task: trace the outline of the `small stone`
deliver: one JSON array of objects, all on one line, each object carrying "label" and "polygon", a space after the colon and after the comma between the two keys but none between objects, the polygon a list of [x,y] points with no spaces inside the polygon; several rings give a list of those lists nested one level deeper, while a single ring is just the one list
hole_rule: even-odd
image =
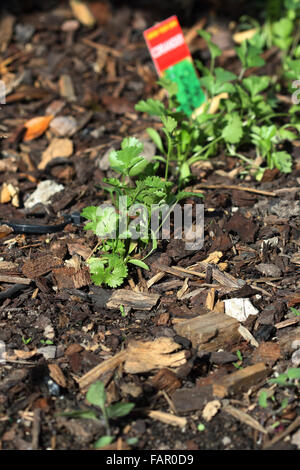
[{"label": "small stone", "polygon": [[300,348],[300,339],[297,339],[293,341],[291,345],[292,350],[293,349],[297,349]]},{"label": "small stone", "polygon": [[225,436],[222,440],[222,444],[225,446],[229,445],[231,443],[231,439],[227,436]]},{"label": "small stone", "polygon": [[241,322],[246,321],[249,315],[256,315],[260,312],[252,304],[249,299],[239,298],[235,298],[229,299],[224,300],[225,308],[225,314],[234,318]]},{"label": "small stone", "polygon": [[77,122],[75,118],[71,116],[60,116],[53,119],[50,124],[50,127],[56,136],[61,137],[65,137],[73,135],[76,131],[77,126]]},{"label": "small stone", "polygon": [[38,353],[43,355],[46,360],[50,359],[54,359],[56,356],[56,346],[46,346],[44,347],[38,348]]},{"label": "small stone", "polygon": [[294,366],[297,367],[300,365],[300,349],[296,350],[292,355],[291,360]]},{"label": "small stone", "polygon": [[16,38],[17,42],[26,43],[29,41],[33,34],[34,34],[35,30],[34,26],[30,24],[16,24],[15,31]]},{"label": "small stone", "polygon": [[270,277],[280,277],[281,275],[281,271],[279,267],[274,264],[270,263],[262,263],[258,265],[257,264],[256,269],[264,275]]},{"label": "small stone", "polygon": [[56,183],[56,182],[50,180],[46,180],[38,184],[37,188],[24,203],[25,209],[29,209],[40,203],[45,204],[49,203],[50,200],[53,195],[63,190],[64,186]]}]

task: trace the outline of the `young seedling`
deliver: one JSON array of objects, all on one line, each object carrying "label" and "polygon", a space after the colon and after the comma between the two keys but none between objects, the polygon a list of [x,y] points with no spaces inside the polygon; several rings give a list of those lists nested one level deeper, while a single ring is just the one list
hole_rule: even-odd
[{"label": "young seedling", "polygon": [[[97,381],[90,386],[86,396],[86,401],[96,408],[96,410],[91,409],[89,410],[84,410],[62,413],[62,415],[74,418],[94,419],[103,422],[106,430],[106,435],[100,437],[94,444],[94,448],[100,448],[113,442],[115,438],[112,434],[110,420],[116,419],[128,415],[135,406],[133,403],[126,403],[120,402],[110,405],[106,405],[107,397],[104,384],[102,381]],[[102,414],[99,417],[99,408]]]}]

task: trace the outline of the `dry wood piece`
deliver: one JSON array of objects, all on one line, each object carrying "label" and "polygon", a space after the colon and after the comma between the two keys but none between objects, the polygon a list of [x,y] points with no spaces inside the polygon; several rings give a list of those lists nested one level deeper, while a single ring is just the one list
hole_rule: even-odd
[{"label": "dry wood piece", "polygon": [[214,308],[215,300],[215,296],[216,292],[215,288],[212,288],[208,291],[206,300],[205,305],[207,309],[212,311]]},{"label": "dry wood piece", "polygon": [[109,371],[114,369],[120,365],[126,359],[127,351],[123,350],[114,356],[104,361],[89,371],[79,379],[77,381],[81,390],[85,390],[87,388],[94,382],[99,379],[99,377]]},{"label": "dry wood piece", "polygon": [[88,267],[84,267],[78,270],[72,267],[61,267],[53,269],[53,274],[57,284],[59,290],[66,288],[79,288],[90,284],[91,282],[90,273]]},{"label": "dry wood piece", "polygon": [[221,348],[227,347],[237,342],[240,338],[238,330],[240,324],[238,321],[222,313],[212,311],[212,312],[199,316],[190,320],[184,321],[174,325],[174,329],[179,335],[189,339],[191,341],[194,348],[198,348],[199,351],[204,350],[208,352],[216,351]]},{"label": "dry wood piece", "polygon": [[[296,327],[290,331],[279,331],[277,334],[277,341],[280,347],[283,354],[284,354],[288,353],[292,351],[292,345],[293,341],[298,340],[300,340],[300,326]],[[279,333],[282,333],[282,337],[281,334],[279,337]]]},{"label": "dry wood piece", "polygon": [[59,258],[51,254],[47,254],[39,257],[35,259],[25,261],[22,268],[22,272],[27,278],[31,279],[35,279],[49,272],[53,268],[62,264],[62,260]]},{"label": "dry wood piece", "polygon": [[159,370],[152,379],[151,382],[152,386],[159,390],[164,390],[168,393],[171,394],[177,389],[181,386],[181,382],[174,372],[166,368],[162,368],[164,369]]},{"label": "dry wood piece", "polygon": [[31,279],[26,278],[22,278],[18,276],[14,276],[4,275],[0,274],[0,282],[10,283],[19,284],[29,285],[31,283]]},{"label": "dry wood piece", "polygon": [[259,422],[246,413],[245,412],[233,407],[230,405],[226,405],[222,407],[222,410],[233,416],[242,422],[250,426],[260,432],[267,434],[267,431],[261,426]]},{"label": "dry wood piece", "polygon": [[196,410],[201,410],[211,400],[212,396],[212,389],[211,385],[205,385],[200,387],[184,388],[176,390],[172,395],[172,401],[177,413],[184,413]]},{"label": "dry wood piece", "polygon": [[236,392],[242,390],[247,390],[251,385],[255,384],[259,381],[264,378],[270,373],[270,369],[262,362],[256,364],[237,371],[231,374],[224,377],[218,381],[213,384],[213,394],[217,396],[222,398],[228,395]]},{"label": "dry wood piece", "polygon": [[160,270],[160,272],[163,272],[171,274],[185,279],[185,278],[194,276],[204,278],[207,276],[203,273],[202,273],[189,269],[176,266],[171,267],[159,264],[156,264],[156,268]]},{"label": "dry wood piece", "polygon": [[143,293],[131,291],[124,289],[120,289],[113,292],[112,296],[111,296],[105,306],[110,309],[114,309],[118,308],[122,305],[125,307],[141,310],[151,310],[156,304],[160,296],[157,294]]},{"label": "dry wood piece", "polygon": [[147,413],[149,417],[150,417],[157,420],[169,425],[176,426],[183,428],[186,426],[187,422],[187,418],[175,416],[175,415],[169,413],[153,410],[152,410]]},{"label": "dry wood piece", "polygon": [[153,341],[141,342],[143,341],[131,341],[128,345],[124,368],[125,372],[130,373],[137,373],[148,372],[155,369],[160,369],[164,367],[178,367],[186,363],[186,355],[185,351],[173,352],[180,348],[180,345],[171,338],[167,337],[160,337]]},{"label": "dry wood piece", "polygon": [[48,366],[50,374],[49,372],[49,374],[52,379],[59,385],[64,388],[68,387],[67,386],[66,378],[65,377],[60,367],[56,364],[50,364],[49,362]]},{"label": "dry wood piece", "polygon": [[275,362],[280,358],[282,357],[281,349],[279,344],[271,342],[262,342],[257,349],[253,352],[252,361],[253,362],[262,362],[266,363],[271,362]]}]

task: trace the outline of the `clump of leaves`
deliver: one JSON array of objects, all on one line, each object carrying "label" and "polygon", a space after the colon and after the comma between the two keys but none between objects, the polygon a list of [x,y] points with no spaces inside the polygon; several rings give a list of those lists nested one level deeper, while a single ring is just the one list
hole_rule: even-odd
[{"label": "clump of leaves", "polygon": [[[190,168],[193,163],[217,154],[222,146],[228,154],[240,158],[245,164],[246,172],[254,169],[257,180],[261,179],[266,168],[277,168],[284,173],[290,173],[292,168],[292,159],[286,150],[278,149],[278,146],[296,139],[296,134],[290,129],[300,130],[296,114],[300,108],[295,105],[286,113],[280,112],[276,95],[276,87],[280,87],[275,78],[260,74],[243,77],[253,67],[259,68],[266,64],[261,56],[267,41],[262,29],[258,27],[258,32],[250,39],[245,40],[235,50],[241,62],[241,70],[238,76],[220,67],[215,67],[215,61],[222,51],[212,42],[210,33],[203,31],[197,31],[206,41],[211,56],[210,67],[206,67],[196,59],[196,64],[201,73],[200,83],[210,101],[223,93],[228,94],[228,98],[221,100],[216,114],[209,114],[209,101],[203,108],[201,114],[197,113],[189,117],[176,109],[176,84],[162,78],[158,83],[167,89],[170,101],[166,107],[159,101],[151,99],[139,102],[135,109],[153,116],[158,116],[163,124],[162,131],[165,136],[162,138],[159,132],[151,128],[146,129],[160,152],[160,160],[165,163],[165,175],[169,172],[170,162],[175,162],[172,168],[179,177],[180,184],[184,184],[191,176]],[[254,161],[244,155],[240,149],[254,147],[258,158],[263,162],[263,166],[255,166]],[[288,64],[289,56],[284,61],[285,66],[293,76],[291,71],[295,69],[299,78],[300,72],[297,60]],[[290,122],[282,126],[278,125],[278,118],[290,115]],[[280,24],[275,30],[280,32]]]},{"label": "clump of leaves", "polygon": [[122,141],[121,150],[111,152],[109,158],[112,169],[119,173],[119,178],[107,178],[103,180],[104,184],[103,188],[110,194],[112,205],[90,206],[82,210],[81,215],[90,221],[85,225],[84,230],[92,230],[98,238],[98,243],[94,250],[99,256],[92,256],[87,260],[93,280],[96,285],[106,285],[113,288],[120,286],[128,275],[128,263],[144,269],[149,269],[146,263],[141,259],[143,250],[152,242],[152,250],[157,248],[158,233],[152,229],[152,218],[156,212],[158,217],[162,207],[168,207],[171,212],[174,204],[193,194],[183,191],[172,193],[173,183],[152,174],[156,166],[156,162],[149,162],[142,156],[143,144],[135,138],[127,138]]},{"label": "clump of leaves", "polygon": [[97,381],[90,386],[86,395],[87,402],[92,405],[95,409],[82,410],[62,413],[62,415],[74,418],[78,418],[93,419],[104,423],[106,431],[106,435],[100,437],[94,444],[94,448],[100,448],[113,442],[115,438],[112,434],[110,423],[110,421],[128,415],[135,406],[133,403],[118,402],[111,405],[106,405],[107,397],[104,384],[102,381]]}]

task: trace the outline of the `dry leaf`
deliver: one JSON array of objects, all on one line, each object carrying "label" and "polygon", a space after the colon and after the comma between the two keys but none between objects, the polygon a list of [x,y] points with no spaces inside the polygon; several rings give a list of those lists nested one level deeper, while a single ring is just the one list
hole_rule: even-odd
[{"label": "dry leaf", "polygon": [[27,129],[23,138],[24,141],[30,141],[37,138],[43,134],[48,128],[50,123],[54,116],[50,115],[51,116],[42,116],[33,118],[28,121],[23,126]]},{"label": "dry leaf", "polygon": [[32,357],[37,354],[37,350],[36,348],[30,351],[14,350],[15,357],[19,359],[28,359]]},{"label": "dry leaf", "polygon": [[234,41],[239,44],[241,44],[244,40],[249,39],[250,39],[256,34],[257,30],[256,28],[236,33],[233,36]]},{"label": "dry leaf", "polygon": [[[209,106],[208,113],[211,114],[215,114],[219,107],[221,98],[222,99],[228,99],[229,96],[227,92],[224,92],[218,95],[217,95],[210,100],[208,100],[208,103],[210,103],[210,108]],[[204,102],[200,107],[195,109],[192,115],[192,119],[193,117],[194,119],[201,114],[202,114],[206,106],[206,102]]]},{"label": "dry leaf", "polygon": [[74,15],[83,25],[93,27],[96,21],[96,20],[88,6],[82,2],[78,0],[70,0],[70,6]]}]

